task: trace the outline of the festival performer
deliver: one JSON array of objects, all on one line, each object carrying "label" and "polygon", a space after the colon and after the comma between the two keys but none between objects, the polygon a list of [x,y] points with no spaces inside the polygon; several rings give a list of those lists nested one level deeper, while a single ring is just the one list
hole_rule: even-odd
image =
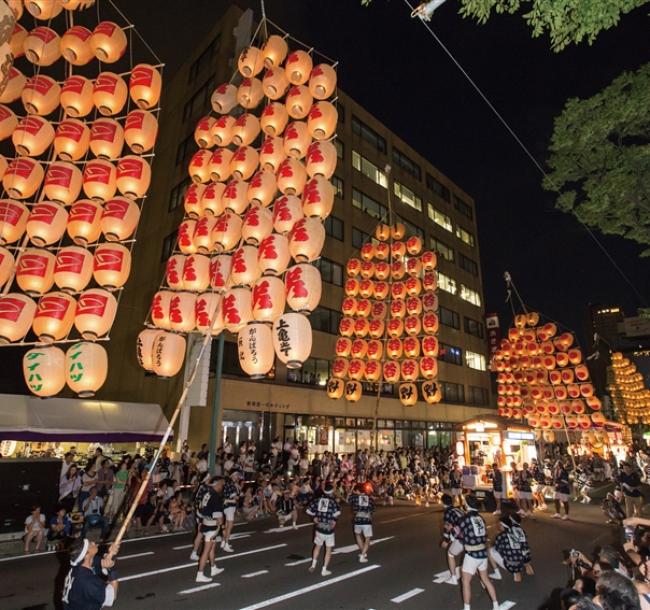
[{"label": "festival performer", "polygon": [[221,544],[221,549],[231,554],[234,550],[230,544],[230,537],[234,526],[234,522],[240,495],[240,490],[239,483],[241,479],[241,472],[235,469],[225,481],[223,493],[224,497],[224,508],[225,526],[223,532],[223,538]]},{"label": "festival performer", "polygon": [[[216,539],[223,521],[223,497],[224,477],[215,475],[210,481],[207,492],[202,499],[200,509],[202,521],[201,526],[204,542],[204,548],[199,560],[196,582],[202,583],[211,582],[212,578],[223,572],[223,568],[217,568],[215,553]],[[211,568],[209,577],[204,574],[205,567],[209,561]]]},{"label": "festival performer", "polygon": [[353,522],[355,538],[360,551],[359,558],[359,563],[364,563],[368,562],[367,554],[373,534],[372,525],[372,517],[375,507],[372,498],[365,493],[365,484],[357,482],[354,492],[349,496],[348,501],[351,507],[353,514]]},{"label": "festival performer", "polygon": [[209,490],[208,482],[210,474],[207,474],[199,484],[194,496],[195,535],[192,552],[190,556],[190,561],[198,561],[200,556],[199,553],[203,539],[203,534],[201,530],[201,524],[202,520],[200,511],[203,499]]},{"label": "festival performer", "polygon": [[312,561],[309,571],[314,572],[317,564],[321,549],[325,545],[324,563],[321,572],[321,576],[327,576],[332,573],[328,569],[331,558],[333,548],[335,544],[335,535],[334,533],[338,518],[341,514],[341,510],[339,505],[333,497],[334,489],[331,483],[327,483],[323,490],[323,495],[312,500],[305,512],[312,518],[315,524],[314,545],[312,556]]},{"label": "festival performer", "polygon": [[513,531],[513,522],[509,516],[503,516],[499,521],[500,533],[495,537],[494,546],[489,548],[488,553],[489,561],[493,568],[493,572],[489,575],[491,579],[499,580],[503,579],[499,568],[506,570],[512,574],[515,582],[521,582],[521,577],[524,566],[524,555],[521,541],[519,539],[518,532]]},{"label": "festival performer", "polygon": [[464,512],[460,508],[453,506],[454,499],[449,494],[443,494],[442,498],[442,502],[445,507],[443,513],[443,531],[441,547],[447,551],[447,560],[450,576],[445,580],[450,584],[457,585],[460,571],[456,564],[456,559],[463,553],[463,545],[459,538],[460,536],[459,524],[464,516]]},{"label": "festival performer", "polygon": [[288,521],[291,520],[292,522],[293,529],[297,529],[298,511],[290,487],[283,490],[282,496],[278,500],[276,505],[277,507],[276,515],[278,519],[278,524],[281,528],[285,527]]}]

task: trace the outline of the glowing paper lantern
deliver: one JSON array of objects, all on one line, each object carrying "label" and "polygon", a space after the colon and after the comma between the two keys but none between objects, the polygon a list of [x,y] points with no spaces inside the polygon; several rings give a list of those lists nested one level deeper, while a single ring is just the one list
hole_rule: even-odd
[{"label": "glowing paper lantern", "polygon": [[44,177],[44,171],[42,165],[34,159],[23,157],[12,160],[4,174],[2,181],[3,186],[9,196],[16,199],[23,199],[28,198],[35,194]]},{"label": "glowing paper lantern", "polygon": [[275,231],[281,234],[286,234],[290,232],[298,221],[303,218],[303,207],[299,198],[293,195],[285,195],[275,200],[273,208],[273,219]]},{"label": "glowing paper lantern", "polygon": [[78,167],[69,162],[61,161],[55,161],[50,164],[44,178],[43,189],[43,193],[46,198],[64,205],[70,205],[77,200],[81,191],[83,178],[81,172]]},{"label": "glowing paper lantern", "polygon": [[362,386],[360,382],[355,380],[345,382],[345,388],[344,392],[346,401],[354,403],[360,399],[362,395]]},{"label": "glowing paper lantern", "polygon": [[287,303],[291,309],[300,313],[312,312],[320,302],[322,286],[321,278],[319,270],[315,266],[304,264],[298,264],[288,269],[285,275],[286,299]]},{"label": "glowing paper lantern", "polygon": [[258,137],[260,130],[260,123],[258,118],[254,115],[250,113],[244,113],[235,120],[233,131],[232,142],[238,146],[248,146]]},{"label": "glowing paper lantern", "polygon": [[405,406],[412,406],[416,404],[418,399],[418,393],[416,384],[412,383],[401,383],[398,389],[398,395],[401,403]]},{"label": "glowing paper lantern", "polygon": [[131,199],[135,199],[143,197],[146,193],[151,181],[151,168],[148,162],[143,158],[138,156],[130,155],[120,159],[117,165],[116,176],[116,186],[123,195]]},{"label": "glowing paper lantern", "polygon": [[239,361],[243,371],[253,379],[259,379],[264,378],[273,366],[275,356],[272,341],[272,330],[267,324],[261,323],[250,323],[238,332],[238,349]]},{"label": "glowing paper lantern", "polygon": [[281,316],[284,310],[285,302],[285,285],[279,277],[270,276],[266,276],[257,280],[253,287],[252,296],[252,309],[253,317],[256,321],[263,322],[273,322]]},{"label": "glowing paper lantern", "polygon": [[289,90],[286,97],[285,103],[289,116],[295,119],[302,119],[307,117],[313,104],[313,99],[307,87],[302,85],[298,86],[294,85]]},{"label": "glowing paper lantern", "polygon": [[132,69],[129,81],[129,93],[131,98],[140,109],[147,110],[153,108],[157,105],[160,98],[162,83],[162,78],[160,72],[155,68],[148,64],[138,64]]},{"label": "glowing paper lantern", "polygon": [[218,217],[212,231],[212,238],[217,252],[228,252],[234,249],[240,242],[243,222],[240,216],[229,211],[227,211]]},{"label": "glowing paper lantern", "polygon": [[327,383],[327,394],[329,398],[334,399],[340,399],[343,395],[345,386],[344,382],[340,379],[334,378],[330,378]]},{"label": "glowing paper lantern", "polygon": [[37,296],[45,293],[53,286],[53,273],[55,261],[55,255],[48,251],[35,248],[27,248],[19,255],[16,270],[16,280],[19,287],[22,291],[31,296]]},{"label": "glowing paper lantern", "polygon": [[[195,182],[206,182],[207,180],[203,168],[206,158],[208,159],[207,166],[207,170],[211,179],[217,181],[225,181],[230,177],[233,152],[225,148],[217,148],[212,154],[207,151],[200,151],[195,154],[190,163],[190,173]],[[196,173],[192,174],[192,168],[196,168]]]},{"label": "glowing paper lantern", "polygon": [[15,261],[14,257],[8,249],[0,247],[0,288],[5,285],[8,280],[13,277],[13,272],[15,265]]},{"label": "glowing paper lantern", "polygon": [[364,378],[365,374],[365,364],[364,360],[356,358],[350,360],[348,371],[348,378],[355,380],[360,380]]},{"label": "glowing paper lantern", "polygon": [[322,176],[315,176],[308,181],[305,185],[303,193],[303,211],[306,216],[316,216],[323,220],[329,216],[332,210],[334,201],[334,189],[331,183]]},{"label": "glowing paper lantern", "polygon": [[9,43],[11,55],[12,55],[14,60],[24,55],[23,43],[28,34],[27,30],[23,26],[18,23],[15,23]]},{"label": "glowing paper lantern", "polygon": [[101,72],[97,77],[94,84],[92,97],[93,103],[100,113],[105,116],[111,116],[115,115],[121,111],[125,104],[128,92],[126,83],[122,77],[115,73],[111,72]]},{"label": "glowing paper lantern", "polygon": [[151,318],[154,325],[163,329],[171,329],[171,324],[169,314],[171,299],[175,293],[167,290],[162,290],[157,292],[156,292],[152,300],[151,311]]},{"label": "glowing paper lantern", "polygon": [[307,178],[307,173],[304,165],[300,161],[290,158],[286,158],[279,166],[277,174],[277,185],[279,190],[285,195],[302,195]]},{"label": "glowing paper lantern", "polygon": [[22,340],[29,330],[37,307],[35,302],[29,297],[19,293],[8,293],[7,295],[0,297],[0,344],[5,344]]},{"label": "glowing paper lantern", "polygon": [[24,3],[27,11],[38,20],[50,20],[57,16],[62,10],[63,6],[61,0],[28,0]]},{"label": "glowing paper lantern", "polygon": [[329,180],[332,176],[336,167],[337,159],[336,148],[330,141],[315,141],[310,145],[306,159],[306,170],[309,177],[312,177],[320,175]]},{"label": "glowing paper lantern", "polygon": [[425,400],[428,404],[435,404],[441,401],[442,397],[442,393],[439,385],[437,382],[429,380],[430,381],[425,381],[422,385],[422,393]]},{"label": "glowing paper lantern", "polygon": [[245,181],[235,178],[228,183],[222,194],[222,202],[228,210],[240,215],[245,211],[248,206],[248,185]]},{"label": "glowing paper lantern", "polygon": [[242,237],[247,244],[258,245],[273,232],[273,214],[268,208],[251,207],[244,217],[242,228]]},{"label": "glowing paper lantern", "polygon": [[108,200],[104,205],[100,224],[101,230],[108,241],[122,241],[128,239],[134,232],[139,220],[140,214],[140,210],[136,203],[129,199],[122,197],[119,197]]},{"label": "glowing paper lantern", "polygon": [[308,125],[309,132],[315,140],[324,140],[333,136],[336,130],[338,115],[336,108],[330,102],[324,101],[314,103],[309,112]]},{"label": "glowing paper lantern", "polygon": [[270,35],[266,41],[261,51],[261,55],[265,66],[269,68],[280,66],[286,57],[288,52],[288,46],[284,38],[278,35]]},{"label": "glowing paper lantern", "polygon": [[176,254],[169,257],[166,266],[166,282],[170,288],[179,290],[184,288],[183,274],[183,270],[187,256],[180,254]]},{"label": "glowing paper lantern", "polygon": [[23,42],[23,49],[27,58],[30,62],[40,66],[50,66],[61,56],[60,39],[59,35],[51,28],[44,26],[39,26],[29,31]]},{"label": "glowing paper lantern", "polygon": [[321,220],[314,218],[304,218],[295,224],[290,233],[289,240],[289,250],[293,258],[298,262],[310,262],[316,259],[321,253],[325,238],[325,230]]},{"label": "glowing paper lantern", "polygon": [[77,75],[73,75],[66,79],[61,89],[60,98],[60,103],[66,114],[72,117],[84,117],[88,115],[93,108],[93,82],[83,76]]},{"label": "glowing paper lantern", "polygon": [[385,382],[390,383],[395,383],[399,381],[400,375],[400,371],[399,362],[391,360],[383,363],[383,377]]},{"label": "glowing paper lantern", "polygon": [[87,197],[96,201],[105,201],[112,198],[115,194],[116,190],[116,168],[111,162],[101,159],[93,159],[86,163],[83,174],[83,190]]},{"label": "glowing paper lantern", "polygon": [[127,115],[124,128],[124,138],[127,144],[134,153],[138,154],[142,154],[152,149],[156,140],[158,129],[158,122],[156,118],[152,113],[145,110],[134,110]]},{"label": "glowing paper lantern", "polygon": [[299,368],[309,356],[311,352],[312,342],[312,333],[310,324],[308,320],[304,315],[297,313],[286,313],[273,323],[273,343],[276,355],[289,369]]},{"label": "glowing paper lantern", "polygon": [[18,119],[12,110],[8,107],[4,105],[0,105],[0,140],[3,140],[12,135],[18,124]]},{"label": "glowing paper lantern", "polygon": [[280,137],[267,136],[264,140],[260,148],[259,165],[263,170],[275,173],[286,157],[283,146],[283,141]]},{"label": "glowing paper lantern", "polygon": [[42,296],[39,300],[36,312],[34,316],[32,327],[39,340],[44,343],[51,343],[62,339],[67,336],[72,327],[76,310],[76,302],[73,297],[63,292],[53,292]]},{"label": "glowing paper lantern", "polygon": [[211,103],[213,110],[219,114],[226,114],[230,112],[237,103],[237,87],[229,83],[224,83],[215,89],[211,97]]},{"label": "glowing paper lantern", "polygon": [[184,337],[178,334],[166,332],[160,332],[155,336],[152,347],[153,372],[162,377],[173,377],[179,372],[183,364],[186,347],[186,342]]},{"label": "glowing paper lantern", "polygon": [[114,159],[120,156],[123,148],[124,140],[124,131],[120,123],[114,119],[104,118],[99,118],[93,122],[90,134],[89,146],[93,154],[101,159]]},{"label": "glowing paper lantern", "polygon": [[212,231],[217,222],[217,219],[211,216],[206,216],[201,218],[197,221],[192,239],[195,251],[205,254],[214,250],[212,234]]},{"label": "glowing paper lantern", "polygon": [[186,256],[183,262],[182,273],[182,285],[187,290],[195,292],[200,292],[204,291],[208,288],[210,281],[210,260],[208,257],[198,254]]},{"label": "glowing paper lantern", "polygon": [[99,390],[106,380],[108,369],[108,358],[105,348],[98,343],[80,342],[73,345],[67,350],[65,360],[66,381],[69,388],[81,398],[92,397]]},{"label": "glowing paper lantern", "polygon": [[224,295],[223,300],[223,315],[224,325],[227,330],[231,332],[238,332],[253,319],[252,312],[252,291],[248,288],[241,287],[229,289]]},{"label": "glowing paper lantern", "polygon": [[261,274],[257,260],[258,251],[255,246],[245,245],[237,249],[234,253],[232,259],[232,267],[230,279],[233,286],[247,286],[251,287],[257,280]]},{"label": "glowing paper lantern", "polygon": [[256,78],[244,78],[238,88],[237,93],[237,102],[244,108],[249,109],[253,109],[257,107],[263,99],[264,95],[262,84],[260,80]]},{"label": "glowing paper lantern", "polygon": [[91,289],[83,292],[78,299],[74,325],[84,339],[93,340],[105,335],[110,331],[116,314],[117,306],[117,302],[114,296],[110,292],[100,289]]},{"label": "glowing paper lantern", "polygon": [[53,275],[54,282],[62,291],[70,293],[76,293],[86,288],[92,276],[93,262],[93,255],[87,250],[78,246],[68,246],[61,249],[57,252]]},{"label": "glowing paper lantern", "polygon": [[209,271],[210,283],[212,290],[219,294],[225,292],[226,289],[230,287],[229,279],[230,277],[232,266],[232,256],[228,254],[220,254],[210,259],[210,267]]},{"label": "glowing paper lantern", "polygon": [[54,150],[59,158],[68,161],[75,161],[81,159],[86,153],[89,147],[90,131],[84,122],[74,119],[64,119],[57,127],[54,138]]},{"label": "glowing paper lantern", "polygon": [[43,246],[51,244],[59,240],[65,231],[67,220],[67,213],[62,205],[52,202],[43,202],[35,205],[32,209],[27,220],[26,227],[26,231],[32,243],[38,246]]},{"label": "glowing paper lantern", "polygon": [[289,244],[286,236],[275,233],[265,238],[259,245],[258,256],[258,263],[262,274],[281,275],[286,269],[290,259]]},{"label": "glowing paper lantern", "polygon": [[68,217],[67,228],[68,234],[75,243],[82,246],[96,242],[100,235],[101,231],[102,206],[98,203],[90,200],[80,200],[71,206]]},{"label": "glowing paper lantern", "polygon": [[4,90],[0,94],[0,103],[6,104],[15,101],[20,98],[26,84],[27,80],[23,73],[12,66],[9,71]]},{"label": "glowing paper lantern", "polygon": [[307,52],[300,50],[291,52],[286,59],[285,66],[287,77],[292,84],[296,85],[300,85],[304,83],[309,79],[313,66],[312,58]]},{"label": "glowing paper lantern", "polygon": [[169,309],[170,329],[181,332],[190,332],[195,328],[196,322],[196,314],[195,310],[196,300],[196,295],[189,292],[179,292],[172,295],[170,302]]},{"label": "glowing paper lantern", "polygon": [[294,121],[289,123],[284,133],[283,142],[284,152],[290,157],[296,159],[300,159],[305,156],[311,142],[311,137],[306,124],[301,121]]},{"label": "glowing paper lantern", "polygon": [[201,198],[206,189],[205,185],[198,183],[192,183],[186,190],[184,196],[184,209],[186,214],[191,218],[196,219],[203,215],[203,211],[201,207]]},{"label": "glowing paper lantern", "polygon": [[153,329],[145,329],[139,333],[136,346],[136,353],[139,365],[146,370],[153,372],[153,344],[160,331]]},{"label": "glowing paper lantern", "polygon": [[127,46],[127,39],[125,33],[116,23],[109,21],[103,21],[97,24],[93,31],[89,41],[90,46],[93,53],[97,59],[104,63],[114,63],[120,59],[126,50]]},{"label": "glowing paper lantern", "polygon": [[289,87],[289,82],[284,71],[280,68],[278,69],[270,69],[265,72],[262,83],[264,93],[270,100],[278,100],[284,95]]},{"label": "glowing paper lantern", "polygon": [[260,120],[260,124],[263,131],[270,136],[278,136],[282,134],[287,124],[289,116],[285,105],[278,102],[273,102],[264,107]]},{"label": "glowing paper lantern", "polygon": [[129,250],[121,244],[114,243],[100,245],[95,251],[93,270],[93,275],[96,282],[101,286],[112,291],[124,285],[130,273],[131,263],[131,255]]},{"label": "glowing paper lantern", "polygon": [[53,140],[55,132],[50,122],[40,116],[28,115],[23,117],[15,128],[12,134],[12,141],[16,150],[19,155],[34,156],[39,156],[49,147]]},{"label": "glowing paper lantern", "polygon": [[229,168],[235,178],[243,180],[248,180],[257,169],[259,160],[259,153],[253,148],[249,146],[240,146],[232,156]]},{"label": "glowing paper lantern", "polygon": [[221,305],[221,295],[211,292],[207,292],[197,296],[195,307],[196,329],[201,332],[211,332],[212,335],[219,334],[223,329],[223,321]]},{"label": "glowing paper lantern", "polygon": [[336,72],[333,67],[327,64],[319,64],[312,69],[309,78],[309,91],[315,99],[322,100],[326,99],[332,95],[336,88],[337,77]]},{"label": "glowing paper lantern", "polygon": [[241,75],[245,77],[255,76],[261,72],[264,66],[264,57],[260,49],[254,46],[250,46],[243,49],[238,59],[238,69]]},{"label": "glowing paper lantern", "polygon": [[83,26],[75,25],[67,30],[61,38],[60,45],[62,55],[71,65],[79,66],[87,64],[94,56],[90,43],[91,31]]},{"label": "glowing paper lantern", "polygon": [[39,347],[27,351],[23,357],[23,371],[24,379],[29,390],[34,394],[41,397],[48,397],[58,394],[65,385],[65,354],[59,347]]}]

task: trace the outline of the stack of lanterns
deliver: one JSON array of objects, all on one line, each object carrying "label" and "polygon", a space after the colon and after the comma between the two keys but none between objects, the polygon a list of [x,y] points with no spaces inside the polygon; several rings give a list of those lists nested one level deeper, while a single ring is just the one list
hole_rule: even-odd
[{"label": "stack of lanterns", "polygon": [[605,419],[601,412],[601,402],[595,395],[588,368],[571,332],[559,333],[555,323],[540,324],[539,313],[532,312],[515,316],[514,326],[508,330],[508,337],[503,339],[492,360],[491,368],[497,374],[498,414],[506,418],[525,419],[531,427],[542,430],[544,438],[548,443],[554,440],[553,431],[566,428],[588,430],[593,427],[603,427]]},{"label": "stack of lanterns", "polygon": [[168,261],[163,285],[153,298],[148,327],[138,337],[137,354],[142,367],[166,378],[178,374],[184,362],[186,334],[195,331],[217,335],[224,330],[237,334],[239,361],[244,372],[254,378],[264,377],[271,371],[276,357],[289,368],[298,368],[309,357],[313,339],[308,314],[316,308],[321,298],[321,275],[314,263],[320,255],[325,239],[324,221],[332,210],[335,192],[330,181],[338,161],[333,140],[339,115],[331,100],[336,91],[336,72],[330,64],[314,64],[311,53],[300,50],[290,51],[285,38],[272,34],[261,47],[249,46],[238,57],[238,84],[224,83],[214,90],[211,101],[214,113],[199,119],[194,133],[198,149],[190,161],[188,170],[192,181],[184,196],[184,218],[179,227],[176,249]]},{"label": "stack of lanterns", "polygon": [[[0,158],[0,178],[3,190],[0,206],[0,344],[37,344],[23,359],[24,380],[35,395],[53,396],[67,386],[80,396],[91,396],[104,382],[107,375],[107,353],[97,340],[107,337],[115,318],[119,294],[130,273],[132,243],[151,178],[150,160],[157,135],[157,107],[161,90],[161,73],[150,64],[131,65],[127,34],[118,23],[100,20],[93,29],[73,24],[72,11],[88,8],[92,2],[51,0],[10,3],[18,19],[10,42],[14,59],[5,89],[0,95],[0,139],[11,143],[11,156]],[[63,74],[62,63],[68,78],[60,82],[50,74]],[[72,343],[66,352],[51,344]],[[92,77],[88,71],[91,60],[98,67]],[[81,66],[84,76],[74,71]]]},{"label": "stack of lanterns", "polygon": [[417,236],[406,238],[404,225],[398,223],[391,227],[384,224],[378,225],[375,232],[376,241],[365,243],[360,250],[360,257],[349,259],[346,268],[345,296],[342,305],[343,316],[335,349],[337,356],[332,366],[332,376],[327,385],[328,397],[335,399],[343,398],[354,403],[362,396],[363,384],[398,384],[398,397],[405,406],[414,406],[421,396],[429,405],[441,401],[441,391],[436,381],[438,368],[437,360],[439,349],[437,335],[439,326],[436,270],[437,258],[433,251],[422,251],[422,239]]},{"label": "stack of lanterns", "polygon": [[650,424],[650,391],[645,386],[643,376],[637,369],[636,365],[618,351],[611,355],[611,364],[608,370],[608,385],[607,389],[610,395],[619,420],[628,424]]}]

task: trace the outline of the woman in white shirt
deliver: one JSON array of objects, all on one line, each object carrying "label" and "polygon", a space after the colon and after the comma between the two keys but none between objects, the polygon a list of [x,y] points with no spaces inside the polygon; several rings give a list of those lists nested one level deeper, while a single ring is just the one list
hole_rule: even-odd
[{"label": "woman in white shirt", "polygon": [[36,505],[32,508],[31,514],[26,518],[25,523],[24,551],[26,554],[30,552],[30,543],[35,540],[36,542],[34,551],[39,551],[43,550],[43,544],[46,527],[46,522],[45,515],[41,514],[40,510],[40,506]]}]

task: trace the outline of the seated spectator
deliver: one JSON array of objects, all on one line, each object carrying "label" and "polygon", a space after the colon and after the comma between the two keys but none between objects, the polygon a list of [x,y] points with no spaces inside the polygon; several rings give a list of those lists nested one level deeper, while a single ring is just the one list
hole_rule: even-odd
[{"label": "seated spectator", "polygon": [[596,585],[596,596],[593,601],[600,606],[604,610],[641,610],[640,601],[638,593],[634,585],[630,579],[614,571],[609,571],[603,573],[599,578]]},{"label": "seated spectator", "polygon": [[35,540],[35,551],[39,551],[43,550],[43,544],[46,528],[46,517],[41,513],[41,509],[39,505],[34,505],[30,514],[25,521],[24,552],[29,554],[30,550],[30,544]]},{"label": "seated spectator", "polygon": [[61,506],[50,520],[49,527],[47,534],[48,546],[48,550],[54,550],[58,548],[59,544],[71,535],[72,523],[68,515],[65,507]]},{"label": "seated spectator", "polygon": [[85,537],[86,533],[89,528],[100,527],[102,537],[105,537],[106,523],[102,513],[104,504],[102,499],[98,494],[97,487],[92,487],[90,490],[90,494],[84,503],[82,508],[84,515],[84,524],[82,532],[82,537]]},{"label": "seated spectator", "polygon": [[156,493],[151,491],[145,499],[140,504],[135,511],[134,516],[134,522],[137,530],[149,526],[153,523],[156,513]]}]

